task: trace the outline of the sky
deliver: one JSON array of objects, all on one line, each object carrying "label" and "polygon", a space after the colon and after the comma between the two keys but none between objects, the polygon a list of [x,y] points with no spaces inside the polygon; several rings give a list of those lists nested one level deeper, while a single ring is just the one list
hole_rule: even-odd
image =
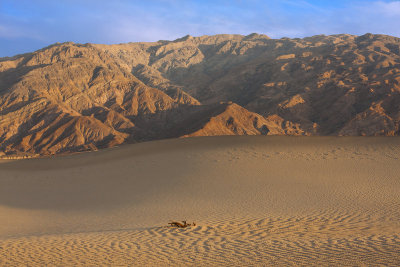
[{"label": "sky", "polygon": [[188,34],[193,36],[210,35],[224,33],[245,35],[256,32],[268,35],[272,38],[294,37],[305,37],[320,34],[327,35],[345,33],[360,35],[370,32],[391,35],[400,37],[400,0],[256,0],[92,0],[0,0],[0,58],[33,51],[57,42],[72,41],[78,43],[97,43],[110,44],[143,41],[173,40]]}]

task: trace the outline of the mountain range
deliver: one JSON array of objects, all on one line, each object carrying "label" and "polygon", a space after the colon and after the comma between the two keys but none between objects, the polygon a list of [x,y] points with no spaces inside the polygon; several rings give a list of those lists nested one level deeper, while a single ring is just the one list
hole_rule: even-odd
[{"label": "mountain range", "polygon": [[246,36],[240,35],[188,36],[172,41],[129,43],[115,45],[58,43],[34,52],[0,59],[0,156],[35,156],[91,150],[115,146],[121,144],[168,138],[221,135],[272,135],[389,136],[400,135],[400,38],[384,35],[367,34],[359,36],[345,34],[291,39],[287,38],[271,39],[267,36],[254,33]]}]

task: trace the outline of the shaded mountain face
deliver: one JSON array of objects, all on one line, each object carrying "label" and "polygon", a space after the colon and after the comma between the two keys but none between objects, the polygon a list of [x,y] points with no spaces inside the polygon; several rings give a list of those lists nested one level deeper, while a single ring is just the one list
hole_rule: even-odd
[{"label": "shaded mountain face", "polygon": [[188,36],[172,41],[160,41],[152,43],[131,43],[115,45],[76,44],[70,43],[56,44],[32,53],[0,59],[0,154],[43,155],[111,147],[122,143],[188,136],[235,135],[400,135],[400,39],[391,36],[367,34],[362,36],[345,35],[317,36],[301,39],[284,39],[273,40],[264,35],[252,34],[247,36],[237,35],[222,35],[195,37]]}]

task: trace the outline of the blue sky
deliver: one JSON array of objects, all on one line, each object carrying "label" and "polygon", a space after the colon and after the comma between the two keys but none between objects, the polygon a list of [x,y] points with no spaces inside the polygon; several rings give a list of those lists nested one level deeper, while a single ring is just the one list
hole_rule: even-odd
[{"label": "blue sky", "polygon": [[0,57],[37,50],[52,43],[70,41],[81,43],[105,43],[105,44],[142,41],[172,40],[188,34],[195,36],[228,33],[248,34],[254,32],[266,34],[273,38],[310,36],[318,34],[330,34],[347,33],[359,35],[369,32],[387,34],[400,37],[400,1],[380,0],[271,0],[162,0],[25,0],[0,0]]}]

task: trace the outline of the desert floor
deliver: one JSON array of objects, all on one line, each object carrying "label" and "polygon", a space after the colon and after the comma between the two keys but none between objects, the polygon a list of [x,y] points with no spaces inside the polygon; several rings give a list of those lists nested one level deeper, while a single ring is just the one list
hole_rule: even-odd
[{"label": "desert floor", "polygon": [[[380,265],[400,265],[400,138],[308,137],[211,137],[168,140],[128,145],[102,151],[49,158],[0,162],[0,266],[42,266],[105,265],[120,266],[131,265],[146,265],[150,266],[181,265],[207,266],[214,265]],[[197,222],[196,226],[183,229],[167,227],[169,220],[185,220]]]}]

